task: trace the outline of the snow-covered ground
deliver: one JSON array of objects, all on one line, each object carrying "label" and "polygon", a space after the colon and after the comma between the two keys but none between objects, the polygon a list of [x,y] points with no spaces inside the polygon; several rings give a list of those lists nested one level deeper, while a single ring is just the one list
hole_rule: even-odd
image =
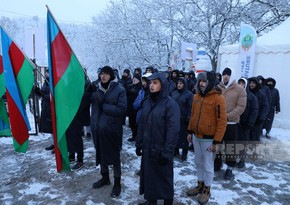
[{"label": "snow-covered ground", "polygon": [[[0,204],[8,205],[11,204],[82,204],[90,205],[97,204],[137,204],[143,201],[143,196],[139,195],[139,177],[134,173],[139,169],[140,163],[140,158],[135,155],[134,143],[126,141],[132,135],[128,127],[124,125],[124,135],[122,157],[122,192],[120,197],[116,199],[111,199],[110,194],[113,185],[106,186],[96,190],[92,188],[92,183],[100,178],[99,167],[96,167],[94,158],[95,154],[92,139],[84,138],[85,152],[85,167],[79,171],[67,173],[57,173],[54,155],[44,149],[50,142],[50,137],[46,135],[31,136],[29,142],[29,149],[26,154],[16,153],[13,149],[12,139],[9,137],[4,137],[0,138],[0,157],[1,161],[0,172]],[[274,152],[278,157],[263,159],[249,160],[246,164],[246,169],[234,169],[235,179],[231,181],[226,181],[222,178],[225,172],[226,165],[223,166],[223,170],[215,174],[215,179],[212,188],[212,192],[210,200],[208,204],[261,204],[265,205],[270,204],[289,204],[290,198],[290,152],[288,146],[290,142],[290,130],[273,128],[271,135],[271,139],[262,138],[262,145],[275,145]],[[187,161],[183,162],[177,157],[174,163],[175,167],[174,169],[175,195],[174,204],[197,204],[197,197],[187,197],[185,192],[188,188],[196,185],[196,171],[194,163],[194,152],[190,152]],[[111,169],[110,176],[113,182],[113,174]]]}]

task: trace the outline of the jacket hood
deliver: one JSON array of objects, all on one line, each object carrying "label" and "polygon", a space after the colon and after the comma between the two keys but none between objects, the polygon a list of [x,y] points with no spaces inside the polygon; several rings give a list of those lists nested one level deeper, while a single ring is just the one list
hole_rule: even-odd
[{"label": "jacket hood", "polygon": [[262,85],[266,84],[265,83],[265,79],[262,75],[258,75],[257,77],[258,79],[258,83],[260,79],[262,81]]},{"label": "jacket hood", "polygon": [[251,91],[256,92],[261,89],[261,84],[259,83],[259,79],[256,77],[252,77],[248,79],[249,84],[250,82],[254,82],[256,84],[256,88],[254,90],[249,88]]},{"label": "jacket hood", "polygon": [[[266,86],[269,81],[273,82],[273,88],[275,88],[276,84],[276,80],[273,78],[270,77],[266,79]],[[269,85],[269,87],[270,87],[270,86]]]},{"label": "jacket hood", "polygon": [[183,90],[187,89],[188,88],[188,84],[186,79],[183,77],[179,77],[176,82],[176,87],[178,82],[178,81],[182,81],[184,83],[184,87]]},{"label": "jacket hood", "polygon": [[247,90],[248,82],[249,81],[245,78],[243,77],[239,79],[238,82],[238,84],[241,80],[242,81],[245,83],[245,88],[243,89]]},{"label": "jacket hood", "polygon": [[142,69],[138,67],[134,69],[134,74],[137,70],[139,73],[141,77],[142,74]]},{"label": "jacket hood", "polygon": [[[225,69],[230,70],[231,73],[228,84],[226,85],[224,85],[227,90],[228,88],[228,87],[232,85],[235,80],[235,76],[236,78],[235,74],[235,70],[234,70],[231,68],[227,68]],[[223,78],[221,81],[223,85],[224,83]]]},{"label": "jacket hood", "polygon": [[[200,94],[204,96],[205,95],[213,89],[215,85],[215,78],[216,80],[215,73],[213,72],[208,71],[200,73],[199,73],[197,77],[197,81],[196,86],[199,93],[200,91]],[[203,80],[207,82],[207,86],[205,90],[203,92],[201,89],[199,85],[199,84],[201,80]]]},{"label": "jacket hood", "polygon": [[165,74],[158,72],[160,73],[155,73],[150,76],[146,79],[151,80],[159,79],[161,83],[161,87],[162,85],[159,96],[160,98],[165,97],[169,96],[168,95],[168,85],[167,81],[168,82],[164,75]]}]

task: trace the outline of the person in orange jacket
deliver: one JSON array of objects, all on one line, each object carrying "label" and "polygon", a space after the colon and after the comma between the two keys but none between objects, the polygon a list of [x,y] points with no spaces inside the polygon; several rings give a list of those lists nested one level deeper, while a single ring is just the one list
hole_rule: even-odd
[{"label": "person in orange jacket", "polygon": [[210,194],[210,188],[213,181],[214,173],[214,163],[215,153],[217,150],[216,144],[221,143],[226,129],[227,123],[226,103],[225,98],[222,94],[220,89],[214,86],[216,77],[214,72],[204,72],[198,74],[197,81],[197,93],[194,97],[192,107],[191,115],[188,128],[188,141],[193,143],[195,152],[195,162],[197,171],[198,185],[194,188],[187,191],[187,196],[194,196],[200,194],[198,201],[201,204],[205,204],[209,200]]}]

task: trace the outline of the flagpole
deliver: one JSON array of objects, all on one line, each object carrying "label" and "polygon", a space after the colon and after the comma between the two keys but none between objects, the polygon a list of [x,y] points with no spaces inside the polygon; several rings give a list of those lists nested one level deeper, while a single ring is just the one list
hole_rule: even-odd
[{"label": "flagpole", "polygon": [[[47,8],[49,13],[50,13],[54,21],[57,25],[59,29],[61,32],[62,33],[63,33],[54,16],[48,6],[47,4],[46,6]],[[89,81],[91,83],[92,82],[90,78],[87,74],[87,73],[83,67],[82,65],[81,67],[86,77]],[[68,43],[70,42],[67,42],[69,45],[73,53],[75,53],[72,48],[70,44]],[[77,56],[75,54],[75,56],[79,63],[80,63],[80,62]]]},{"label": "flagpole", "polygon": [[49,82],[46,78],[41,72],[40,70],[39,72],[38,66],[36,64],[36,62],[35,64],[32,60],[32,62],[35,66],[35,69],[33,69],[37,71],[36,72],[40,74],[40,75],[44,80],[44,81],[48,83],[49,86]]}]

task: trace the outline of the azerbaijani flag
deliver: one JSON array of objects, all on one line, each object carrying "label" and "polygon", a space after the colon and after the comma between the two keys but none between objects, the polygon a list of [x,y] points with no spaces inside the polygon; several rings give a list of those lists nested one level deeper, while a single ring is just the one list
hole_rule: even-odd
[{"label": "azerbaijani flag", "polygon": [[85,75],[83,69],[61,31],[48,8],[47,16],[48,60],[50,81],[51,99],[52,121],[55,149],[57,172],[70,170],[70,164],[68,160],[68,153],[66,137],[65,133],[70,124],[77,112],[84,92],[85,80]]},{"label": "azerbaijani flag", "polygon": [[15,151],[20,152],[26,152],[28,146],[28,142],[30,126],[27,115],[26,110],[26,105],[29,96],[32,90],[34,81],[33,67],[29,60],[26,58],[22,52],[6,33],[1,27],[2,47],[3,63],[4,73],[6,88],[7,102],[8,106],[9,116]]},{"label": "azerbaijani flag", "polygon": [[6,106],[3,97],[6,91],[5,84],[3,68],[2,60],[2,56],[0,54],[0,137],[3,136],[9,136],[11,135],[10,126],[7,113]]}]

